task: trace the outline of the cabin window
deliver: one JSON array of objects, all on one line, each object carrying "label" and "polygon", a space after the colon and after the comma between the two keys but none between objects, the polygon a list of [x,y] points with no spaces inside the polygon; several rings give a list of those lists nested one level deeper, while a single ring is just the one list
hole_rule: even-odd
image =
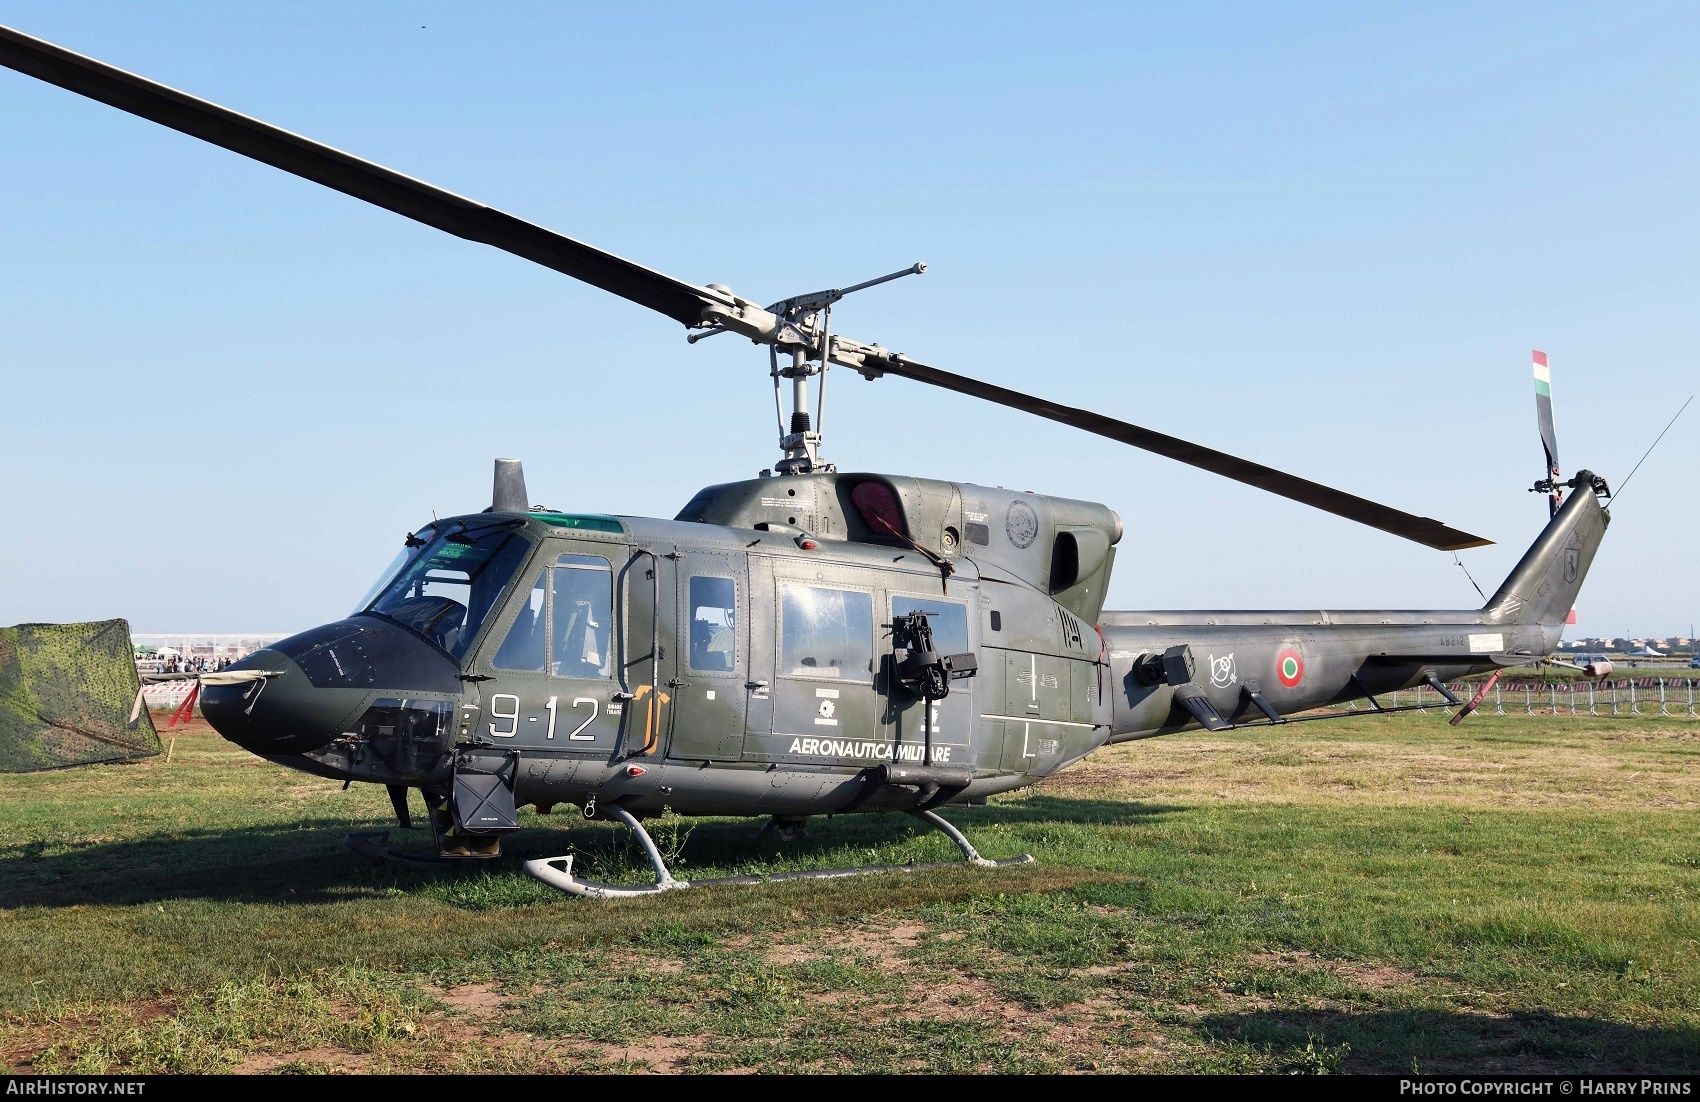
[{"label": "cabin window", "polygon": [[938,599],[894,596],[891,603],[894,620],[918,611],[927,613],[936,652],[942,655],[968,652],[967,606]]},{"label": "cabin window", "polygon": [[734,670],[736,655],[736,588],[733,578],[694,575],[689,581],[689,664],[691,669],[706,672],[730,672]]},{"label": "cabin window", "polygon": [[551,673],[560,677],[590,678],[610,676],[612,668],[611,638],[612,616],[612,571],[608,560],[590,556],[560,555],[551,571],[551,610],[552,626]]},{"label": "cabin window", "polygon": [[458,660],[470,646],[502,592],[530,550],[530,543],[513,530],[513,521],[486,523],[450,522],[430,531],[429,541],[371,604],[368,610],[421,635]]},{"label": "cabin window", "polygon": [[871,681],[873,670],[873,607],[870,593],[796,585],[783,586],[781,616],[781,671],[789,676]]}]

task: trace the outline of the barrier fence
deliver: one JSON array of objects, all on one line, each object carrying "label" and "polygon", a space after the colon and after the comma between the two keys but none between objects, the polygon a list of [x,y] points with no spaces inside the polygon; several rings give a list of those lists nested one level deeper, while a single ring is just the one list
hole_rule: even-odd
[{"label": "barrier fence", "polygon": [[198,684],[192,677],[181,680],[144,684],[141,689],[141,695],[145,706],[152,710],[157,710],[169,708],[175,710],[180,706]]},{"label": "barrier fence", "polygon": [[[1681,718],[1700,718],[1696,708],[1696,681],[1676,678],[1640,677],[1577,682],[1503,681],[1496,684],[1490,694],[1494,714],[1597,716],[1659,716]],[[1377,695],[1383,706],[1414,703],[1420,707],[1431,702],[1437,707],[1446,703],[1435,690],[1424,685],[1414,689]],[[1481,683],[1457,682],[1446,686],[1451,693],[1466,700],[1479,690]],[[1367,703],[1349,702],[1339,706],[1349,711],[1374,711]],[[1488,711],[1486,699],[1479,710]]]}]

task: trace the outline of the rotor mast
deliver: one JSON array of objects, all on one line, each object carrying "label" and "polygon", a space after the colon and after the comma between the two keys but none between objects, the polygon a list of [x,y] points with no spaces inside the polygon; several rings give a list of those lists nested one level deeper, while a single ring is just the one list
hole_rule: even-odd
[{"label": "rotor mast", "polygon": [[[917,262],[910,267],[844,288],[836,288],[788,298],[765,308],[776,319],[769,338],[771,374],[775,390],[775,409],[782,459],[772,468],[776,474],[787,475],[834,472],[837,466],[820,459],[826,375],[835,347],[830,325],[832,306],[849,294],[927,270],[925,262]],[[691,343],[735,328],[722,323],[687,338]],[[788,424],[783,410],[782,379],[791,381],[791,408]],[[813,415],[809,408],[809,379],[818,375]]]},{"label": "rotor mast", "polygon": [[[820,363],[810,362],[808,350],[801,346],[790,346],[790,366],[779,367],[779,346],[771,346],[772,373],[775,391],[776,414],[782,458],[774,467],[775,473],[785,475],[836,471],[836,465],[822,460],[819,454],[822,437],[819,428],[824,410],[824,385],[828,356],[822,355]],[[791,381],[791,411],[788,426],[783,416],[781,396],[783,378]],[[812,418],[809,409],[809,377],[820,376],[815,413]]]}]

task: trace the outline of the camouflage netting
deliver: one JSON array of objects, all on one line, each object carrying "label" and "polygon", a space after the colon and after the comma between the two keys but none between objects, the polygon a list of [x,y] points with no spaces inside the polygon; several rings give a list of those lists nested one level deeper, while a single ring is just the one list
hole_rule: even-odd
[{"label": "camouflage netting", "polygon": [[145,706],[131,729],[128,719],[140,688],[127,621],[119,620],[73,624],[27,624],[0,629],[0,772],[26,772],[95,763],[134,760],[160,753],[161,745]]}]

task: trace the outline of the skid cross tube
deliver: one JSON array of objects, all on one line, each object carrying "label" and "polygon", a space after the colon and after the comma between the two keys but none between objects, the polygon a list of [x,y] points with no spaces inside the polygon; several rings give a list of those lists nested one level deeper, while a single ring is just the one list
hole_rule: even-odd
[{"label": "skid cross tube", "polygon": [[668,870],[657,847],[639,820],[617,805],[607,805],[607,810],[632,830],[656,872],[656,883],[639,886],[612,885],[580,879],[573,874],[573,855],[525,861],[523,868],[530,875],[555,888],[579,896],[596,899],[620,899],[652,895],[671,890],[721,885],[753,885],[803,879],[828,879],[893,872],[911,872],[967,866],[993,868],[1032,863],[1035,859],[1029,854],[1006,860],[985,859],[956,827],[931,810],[919,809],[906,812],[949,837],[963,854],[963,861],[822,869],[724,877],[692,881],[674,879]]}]

